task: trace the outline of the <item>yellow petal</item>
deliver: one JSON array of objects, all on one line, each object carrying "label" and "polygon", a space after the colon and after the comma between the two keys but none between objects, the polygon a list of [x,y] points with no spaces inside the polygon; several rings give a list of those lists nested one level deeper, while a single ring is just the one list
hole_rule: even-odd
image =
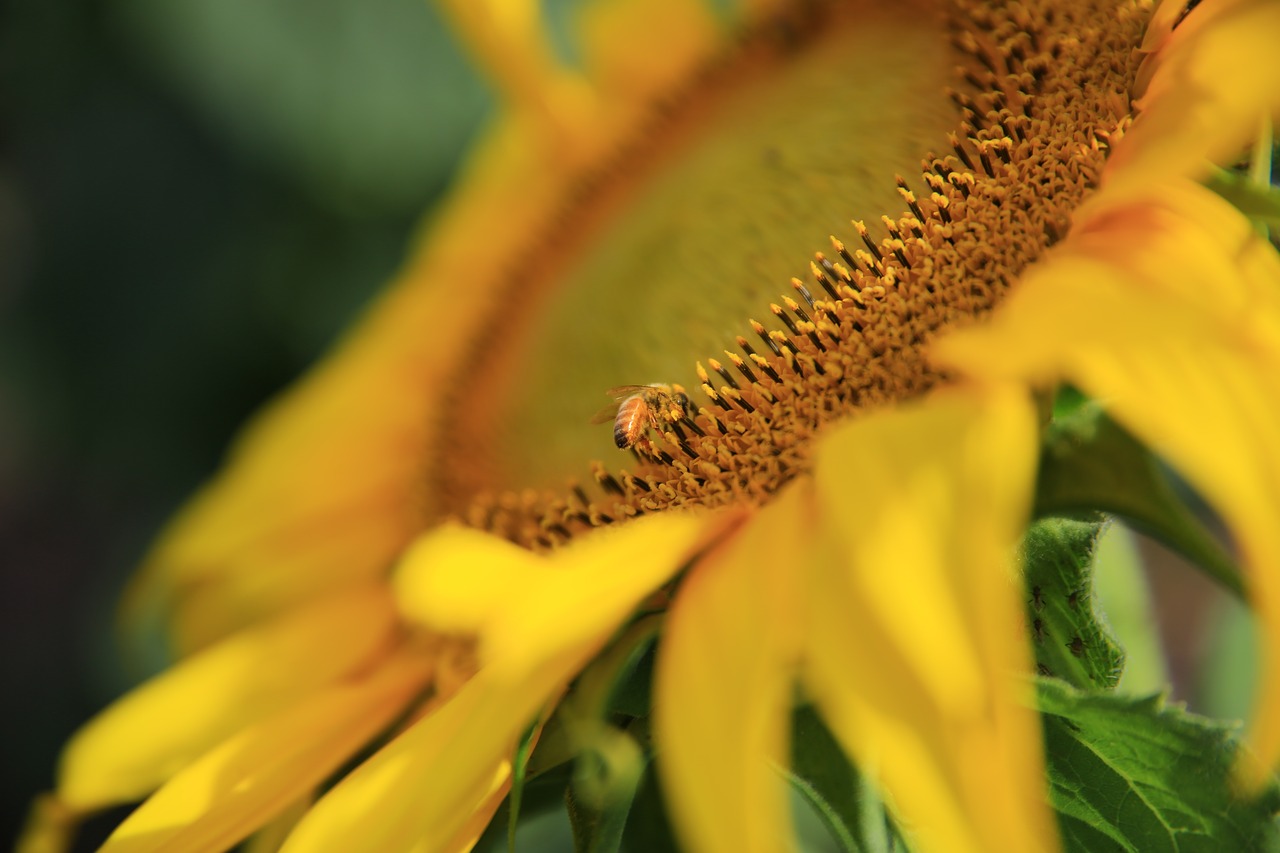
[{"label": "yellow petal", "polygon": [[438,4],[449,16],[459,37],[467,44],[480,67],[487,71],[514,110],[537,122],[557,141],[568,144],[576,142],[596,108],[594,94],[581,76],[556,60],[552,52],[549,38],[542,25],[542,13],[536,0],[437,0]]},{"label": "yellow petal", "polygon": [[941,363],[976,374],[1026,378],[1040,383],[1064,378],[1105,403],[1110,413],[1172,464],[1214,507],[1228,523],[1248,572],[1250,596],[1264,634],[1265,654],[1251,736],[1261,759],[1269,767],[1280,761],[1280,571],[1280,451],[1280,257],[1251,231],[1245,219],[1203,188],[1181,185],[1140,202],[1128,201],[1114,209],[1103,207],[1040,268],[1031,273],[988,328],[970,330],[939,342],[934,352]]},{"label": "yellow petal", "polygon": [[241,846],[242,853],[278,853],[288,835],[310,808],[316,798],[314,792],[309,792],[278,813]]},{"label": "yellow petal", "polygon": [[318,601],[272,623],[238,634],[158,675],[111,705],[74,735],[62,756],[57,794],[71,809],[84,810],[140,799],[188,763],[241,728],[360,667],[389,642],[396,622],[392,601],[382,585],[356,588]]},{"label": "yellow petal", "polygon": [[[134,580],[123,606],[123,619],[135,624],[176,605],[180,611],[178,645],[185,652],[201,648],[245,626],[346,585],[378,578],[420,524],[415,501],[420,472],[405,462],[421,452],[430,378],[405,369],[402,336],[371,318],[370,329],[349,343],[343,363],[324,366],[281,402],[262,413],[237,443],[225,470],[173,521]],[[382,301],[390,316],[405,300],[390,296]]]},{"label": "yellow petal", "polygon": [[1147,85],[1134,105],[1139,114],[1131,130],[1116,145],[1104,173],[1103,184],[1109,187],[1131,187],[1174,176],[1201,178],[1207,174],[1210,162],[1228,166],[1253,141],[1263,120],[1280,118],[1280,55],[1274,49],[1280,29],[1280,5],[1271,0],[1228,0],[1199,4],[1169,36],[1158,42],[1156,52],[1149,56],[1139,78]]},{"label": "yellow petal", "polygon": [[80,817],[72,812],[53,795],[45,794],[36,798],[32,805],[26,822],[15,847],[15,853],[63,853],[70,850],[75,827]]},{"label": "yellow petal", "polygon": [[[1149,21],[1139,52],[1145,54],[1150,54],[1159,50],[1171,35],[1175,27],[1184,16],[1187,5],[1186,0],[1160,0]],[[1153,63],[1146,63],[1140,68],[1148,74],[1139,74],[1139,83],[1134,88],[1139,94],[1149,81],[1149,72],[1154,70]]]},{"label": "yellow petal", "polygon": [[527,594],[509,597],[509,609],[482,640],[482,652],[495,668],[514,676],[560,654],[567,671],[576,671],[649,593],[671,578],[698,551],[720,538],[728,527],[737,523],[737,516],[686,512],[667,512],[637,519],[581,537],[554,557],[554,565]]},{"label": "yellow petal", "polygon": [[512,781],[511,774],[512,768],[510,762],[504,760],[499,766],[491,781],[490,792],[475,810],[468,821],[445,844],[439,844],[437,839],[423,838],[410,849],[409,853],[429,853],[433,850],[439,849],[469,853],[491,822],[493,817],[510,791]]},{"label": "yellow petal", "polygon": [[366,742],[393,721],[430,675],[430,661],[408,652],[384,662],[370,676],[317,689],[289,707],[239,732],[176,775],[128,817],[100,849],[105,853],[138,853],[179,849],[191,853],[229,849],[290,804],[307,795]]},{"label": "yellow petal", "polygon": [[820,534],[811,571],[806,680],[837,737],[864,769],[877,774],[920,851],[1024,851],[1056,849],[1056,833],[1047,806],[1038,720],[1029,706],[1026,679],[1031,667],[1019,587],[1012,565],[1016,542],[1029,513],[1036,457],[1036,420],[1030,401],[1018,392],[972,388],[941,394],[891,412],[868,416],[831,432],[820,441],[815,459]]},{"label": "yellow petal", "polygon": [[[546,561],[506,541],[480,531],[455,524],[444,524],[416,540],[397,567],[393,580],[393,590],[401,612],[411,621],[445,633],[484,635],[502,618],[513,597],[519,599],[528,588],[538,583],[546,567]],[[466,571],[456,570],[459,565],[466,565]]]},{"label": "yellow petal", "polygon": [[[410,525],[401,515],[397,501],[379,498],[363,506],[356,495],[346,508],[318,512],[291,529],[283,515],[277,518],[280,528],[257,540],[242,553],[228,554],[222,564],[213,549],[201,550],[201,565],[229,568],[212,578],[203,578],[180,584],[178,597],[173,602],[161,597],[147,602],[130,595],[125,606],[131,618],[140,618],[143,609],[170,607],[173,626],[171,641],[181,657],[204,648],[240,628],[250,626],[297,605],[350,584],[379,580],[397,552],[392,544],[405,540]],[[314,541],[325,541],[330,547],[322,552],[309,546]],[[251,535],[250,525],[239,525],[240,533]],[[237,524],[227,521],[228,530]],[[271,516],[266,510],[259,517]]]},{"label": "yellow petal", "polygon": [[776,767],[788,763],[787,746],[799,645],[798,576],[805,559],[811,484],[806,480],[786,490],[748,522],[734,538],[703,556],[679,589],[664,628],[655,677],[655,733],[659,749],[657,764],[673,822],[689,850],[741,853],[794,849],[785,785]]},{"label": "yellow petal", "polygon": [[420,845],[426,851],[454,850],[453,842],[470,824],[472,815],[486,803],[520,735],[547,697],[546,686],[533,677],[525,685],[507,685],[483,670],[451,697],[358,767],[318,801],[281,848],[288,853],[303,851],[409,851]]},{"label": "yellow petal", "polygon": [[640,599],[670,577],[704,539],[713,538],[730,519],[683,513],[668,513],[597,531],[548,558],[537,556],[487,534],[446,524],[424,536],[416,543],[397,570],[394,587],[402,610],[410,620],[438,631],[479,633],[484,661],[519,673],[556,648],[573,652],[615,628]]},{"label": "yellow petal", "polygon": [[[522,732],[604,643],[642,599],[682,567],[705,537],[721,529],[706,517],[680,512],[643,518],[581,538],[549,558],[533,558],[527,553],[453,528],[426,539],[402,569],[414,576],[397,582],[397,589],[412,597],[405,608],[430,621],[438,606],[417,596],[422,590],[450,597],[443,610],[453,606],[486,629],[481,638],[483,666],[474,678],[345,778],[316,805],[285,846],[286,851],[345,851],[452,850],[475,830],[475,816],[491,805],[496,782],[509,772],[509,759]],[[512,578],[517,570],[528,571],[535,582],[519,582],[496,588],[487,582],[468,582],[477,565],[482,578]]]},{"label": "yellow petal", "polygon": [[[695,0],[604,0],[584,6],[578,22],[585,64],[602,95],[603,107],[615,109],[628,105],[630,109],[646,108],[653,95],[684,83],[697,65],[702,64],[723,44],[724,34],[712,17],[706,4]],[[653,50],[654,44],[663,44],[663,50]]]}]

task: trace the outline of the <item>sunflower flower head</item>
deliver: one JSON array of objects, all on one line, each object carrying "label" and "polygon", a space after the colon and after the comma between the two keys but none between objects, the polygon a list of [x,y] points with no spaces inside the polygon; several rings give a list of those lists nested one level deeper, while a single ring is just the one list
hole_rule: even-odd
[{"label": "sunflower flower head", "polygon": [[[141,799],[104,850],[225,849],[243,841],[283,850],[492,850],[545,789],[564,801],[581,849],[800,850],[791,812],[803,801],[843,848],[968,851],[1088,849],[1098,839],[1144,850],[1144,820],[1219,842],[1218,821],[1260,839],[1276,809],[1269,773],[1280,754],[1280,544],[1269,521],[1280,512],[1280,260],[1251,220],[1197,182],[1236,157],[1280,111],[1280,71],[1264,35],[1280,32],[1275,3],[1150,4],[1141,0],[969,0],[745,2],[719,15],[699,2],[600,0],[577,11],[575,62],[554,51],[536,3],[458,0],[443,6],[505,100],[396,280],[333,354],[247,428],[225,467],[163,534],[125,598],[126,621],[164,614],[179,661],[89,722],[66,746],[55,792],[38,801],[23,849],[56,849],[80,815]],[[1038,651],[1048,619],[1028,527],[1046,508],[1046,401],[1065,383],[1087,394],[1131,435],[1128,454],[1156,452],[1214,507],[1230,527],[1267,651],[1248,749],[1204,723],[1053,668]],[[1189,743],[1178,756],[1219,781],[1213,807],[1176,796],[1173,771],[1103,738],[1123,720],[1132,742]],[[1160,525],[1085,483],[1068,519],[1034,521],[1102,529],[1097,509]],[[1084,766],[1079,746],[1151,812],[1136,818],[1108,800],[1118,783]],[[1066,655],[1087,658],[1076,587],[1069,596]],[[1245,86],[1223,82],[1242,54],[1259,69]]]}]

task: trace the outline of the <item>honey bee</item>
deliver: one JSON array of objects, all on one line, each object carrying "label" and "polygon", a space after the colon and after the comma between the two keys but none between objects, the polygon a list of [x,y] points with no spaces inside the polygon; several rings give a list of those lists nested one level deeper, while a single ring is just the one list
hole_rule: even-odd
[{"label": "honey bee", "polygon": [[665,384],[655,383],[644,385],[624,385],[609,389],[607,393],[616,399],[615,405],[608,407],[592,419],[592,423],[602,423],[612,419],[614,424],[614,440],[619,449],[628,449],[635,445],[649,427],[660,430],[666,426],[688,418],[691,412],[691,403],[683,387],[677,384]]}]

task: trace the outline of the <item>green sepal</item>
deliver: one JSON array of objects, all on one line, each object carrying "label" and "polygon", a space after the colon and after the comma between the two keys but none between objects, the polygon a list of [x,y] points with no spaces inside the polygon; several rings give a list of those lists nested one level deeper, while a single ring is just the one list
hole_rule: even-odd
[{"label": "green sepal", "polygon": [[574,757],[572,780],[565,792],[565,803],[573,833],[576,851],[591,853],[615,853],[620,849],[626,823],[650,757],[647,719],[655,639],[662,622],[662,614],[649,614],[628,625],[583,672],[555,715],[564,736],[563,744]]},{"label": "green sepal", "polygon": [[[564,792],[570,781],[570,766],[562,765],[537,776],[527,774],[522,790],[518,819],[515,823],[522,829],[535,822],[551,820],[564,811]],[[473,848],[480,853],[500,853],[511,850],[508,829],[512,823],[511,816],[512,803],[510,793],[499,806],[493,817]],[[524,848],[517,844],[518,849]]]},{"label": "green sepal", "polygon": [[600,726],[585,743],[574,764],[572,781],[565,793],[565,801],[574,837],[574,849],[580,853],[616,853],[620,849],[628,817],[649,759],[643,749],[628,733],[616,728]]},{"label": "green sepal", "polygon": [[1274,817],[1280,809],[1280,790],[1273,782],[1252,797],[1237,794],[1233,776],[1234,764],[1242,749],[1229,725],[1194,715],[1155,696],[1135,698],[1081,692],[1055,679],[1038,679],[1036,692],[1044,726],[1051,802],[1057,812],[1065,851],[1070,853],[1112,850],[1133,853],[1213,853],[1217,851],[1272,851],[1280,849],[1280,834]]},{"label": "green sepal", "polygon": [[515,839],[530,756],[542,725],[540,721],[530,727],[522,737],[514,753],[512,763],[511,786],[507,799],[509,806],[507,841],[509,853],[515,853]]},{"label": "green sepal", "polygon": [[1035,658],[1040,674],[1058,677],[1078,687],[1109,690],[1115,687],[1123,670],[1124,653],[1094,608],[1093,581],[1093,559],[1099,538],[1108,523],[1098,516],[1083,519],[1045,518],[1032,523],[1025,536],[1022,547],[1027,598],[1027,621],[1031,631]]},{"label": "green sepal", "polygon": [[1035,513],[1044,516],[1101,510],[1122,517],[1134,527],[1149,534],[1182,553],[1238,597],[1245,597],[1240,572],[1226,551],[1179,498],[1164,468],[1152,453],[1109,417],[1095,401],[1074,401],[1069,390],[1062,394],[1044,438],[1037,481]]}]

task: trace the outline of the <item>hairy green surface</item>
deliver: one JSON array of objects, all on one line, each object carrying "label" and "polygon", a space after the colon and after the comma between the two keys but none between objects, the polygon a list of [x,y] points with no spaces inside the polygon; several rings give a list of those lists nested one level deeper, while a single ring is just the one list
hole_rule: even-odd
[{"label": "hairy green surface", "polygon": [[1037,521],[1030,527],[1023,541],[1024,566],[1027,594],[1027,614],[1037,666],[1041,674],[1059,677],[1078,687],[1112,689],[1118,681],[1123,668],[1124,652],[1115,641],[1094,606],[1093,585],[1093,559],[1098,540],[1107,523],[1100,519],[1079,520],[1064,518],[1049,518]]},{"label": "hairy green surface", "polygon": [[1280,805],[1280,792],[1273,784],[1252,798],[1235,792],[1231,769],[1240,749],[1230,727],[1164,703],[1160,695],[1137,699],[1080,692],[1057,680],[1041,679],[1038,692],[1045,728],[1051,801],[1058,812],[1066,851],[1114,850],[1135,853],[1181,853],[1220,851],[1267,851],[1280,849],[1275,817]]}]

